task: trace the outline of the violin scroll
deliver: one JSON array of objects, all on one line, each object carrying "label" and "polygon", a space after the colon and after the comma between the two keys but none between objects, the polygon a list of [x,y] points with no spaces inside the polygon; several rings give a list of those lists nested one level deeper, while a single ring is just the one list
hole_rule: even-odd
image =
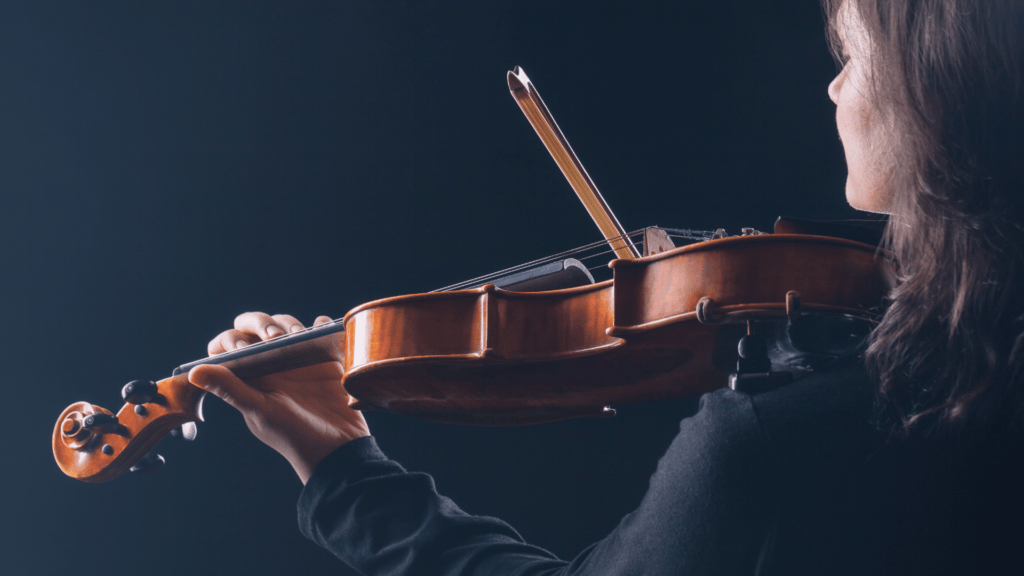
[{"label": "violin scroll", "polygon": [[144,393],[134,394],[130,390],[125,396],[129,401],[115,414],[104,408],[85,402],[78,402],[65,409],[57,420],[53,434],[53,449],[56,462],[63,472],[73,478],[87,482],[109,481],[141,465],[151,467],[145,461],[150,451],[163,437],[182,426],[191,431],[195,429],[190,423],[202,420],[202,402],[206,392],[190,384],[185,373],[151,384],[134,381],[124,388],[142,388]]}]

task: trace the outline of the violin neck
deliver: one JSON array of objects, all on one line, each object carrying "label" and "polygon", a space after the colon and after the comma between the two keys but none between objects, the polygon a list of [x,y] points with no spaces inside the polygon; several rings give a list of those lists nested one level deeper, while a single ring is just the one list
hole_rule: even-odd
[{"label": "violin neck", "polygon": [[195,366],[206,364],[218,364],[227,367],[243,380],[282,372],[315,364],[332,361],[344,362],[344,323],[340,320],[313,327],[301,332],[281,336],[229,352],[195,361],[181,366],[174,370],[173,375],[185,374]]}]

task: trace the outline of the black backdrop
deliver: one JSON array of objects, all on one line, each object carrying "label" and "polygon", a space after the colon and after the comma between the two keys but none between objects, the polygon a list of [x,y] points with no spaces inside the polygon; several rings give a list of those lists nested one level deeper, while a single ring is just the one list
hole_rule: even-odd
[{"label": "black backdrop", "polygon": [[[505,72],[517,63],[526,69],[625,228],[659,225],[707,229],[769,228],[776,214],[826,218],[851,217],[843,199],[844,165],[826,87],[834,74],[817,2],[418,2],[30,2],[0,6],[0,185],[2,252],[4,429],[0,550],[5,574],[34,574],[339,574],[344,567],[298,534],[293,504],[301,486],[284,460],[251,437],[238,413],[211,398],[196,443],[164,441],[168,466],[158,475],[89,486],[63,477],[53,462],[48,442],[56,416],[72,401],[85,400],[116,410],[120,385],[132,378],[165,378],[174,366],[204,355],[206,342],[243,311],[289,312],[308,322],[320,313],[337,316],[365,300],[431,289],[598,239],[599,234],[506,90]],[[470,512],[504,517],[530,541],[568,558],[610,530],[639,500],[657,460],[695,400],[622,407],[613,421],[575,421],[516,429],[479,429],[426,423],[386,414],[369,414],[370,426],[386,452],[410,468],[431,472],[441,490]]]}]

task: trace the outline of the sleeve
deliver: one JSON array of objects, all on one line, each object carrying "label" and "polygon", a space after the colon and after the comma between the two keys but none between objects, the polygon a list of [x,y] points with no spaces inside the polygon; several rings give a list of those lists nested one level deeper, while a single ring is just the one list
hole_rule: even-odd
[{"label": "sleeve", "polygon": [[540,548],[527,544],[511,526],[495,518],[470,515],[438,492],[428,474],[409,472],[383,454],[370,437],[345,444],[324,460],[311,477],[299,498],[299,522],[302,533],[363,574],[512,575],[553,575],[700,574],[704,576],[754,573],[762,547],[771,533],[775,513],[769,447],[748,395],[727,390],[705,395],[697,414],[682,421],[679,433],[660,462],[641,504],[603,540],[591,546],[569,563]]}]

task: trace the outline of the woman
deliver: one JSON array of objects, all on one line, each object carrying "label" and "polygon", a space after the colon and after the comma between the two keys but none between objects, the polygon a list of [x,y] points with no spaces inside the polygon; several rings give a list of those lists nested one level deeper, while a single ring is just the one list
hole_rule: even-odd
[{"label": "woman", "polygon": [[[723,390],[702,397],[700,412],[681,423],[681,432],[662,459],[642,503],[611,534],[568,563],[526,543],[501,520],[467,515],[435,491],[429,475],[406,472],[377,448],[361,415],[338,396],[339,364],[327,363],[245,383],[220,366],[199,366],[189,380],[239,408],[255,435],[286,457],[306,485],[299,504],[302,531],[360,572],[371,574],[643,574],[694,573],[767,574],[992,572],[1008,563],[1021,530],[1010,523],[1021,512],[1020,387],[1024,355],[1024,0],[825,0],[833,48],[845,66],[829,87],[848,164],[847,199],[855,208],[891,214],[887,242],[900,260],[901,278],[885,317],[871,336],[862,358],[855,358],[778,389],[755,394]],[[248,313],[209,344],[211,355],[302,328],[291,316]]]}]

